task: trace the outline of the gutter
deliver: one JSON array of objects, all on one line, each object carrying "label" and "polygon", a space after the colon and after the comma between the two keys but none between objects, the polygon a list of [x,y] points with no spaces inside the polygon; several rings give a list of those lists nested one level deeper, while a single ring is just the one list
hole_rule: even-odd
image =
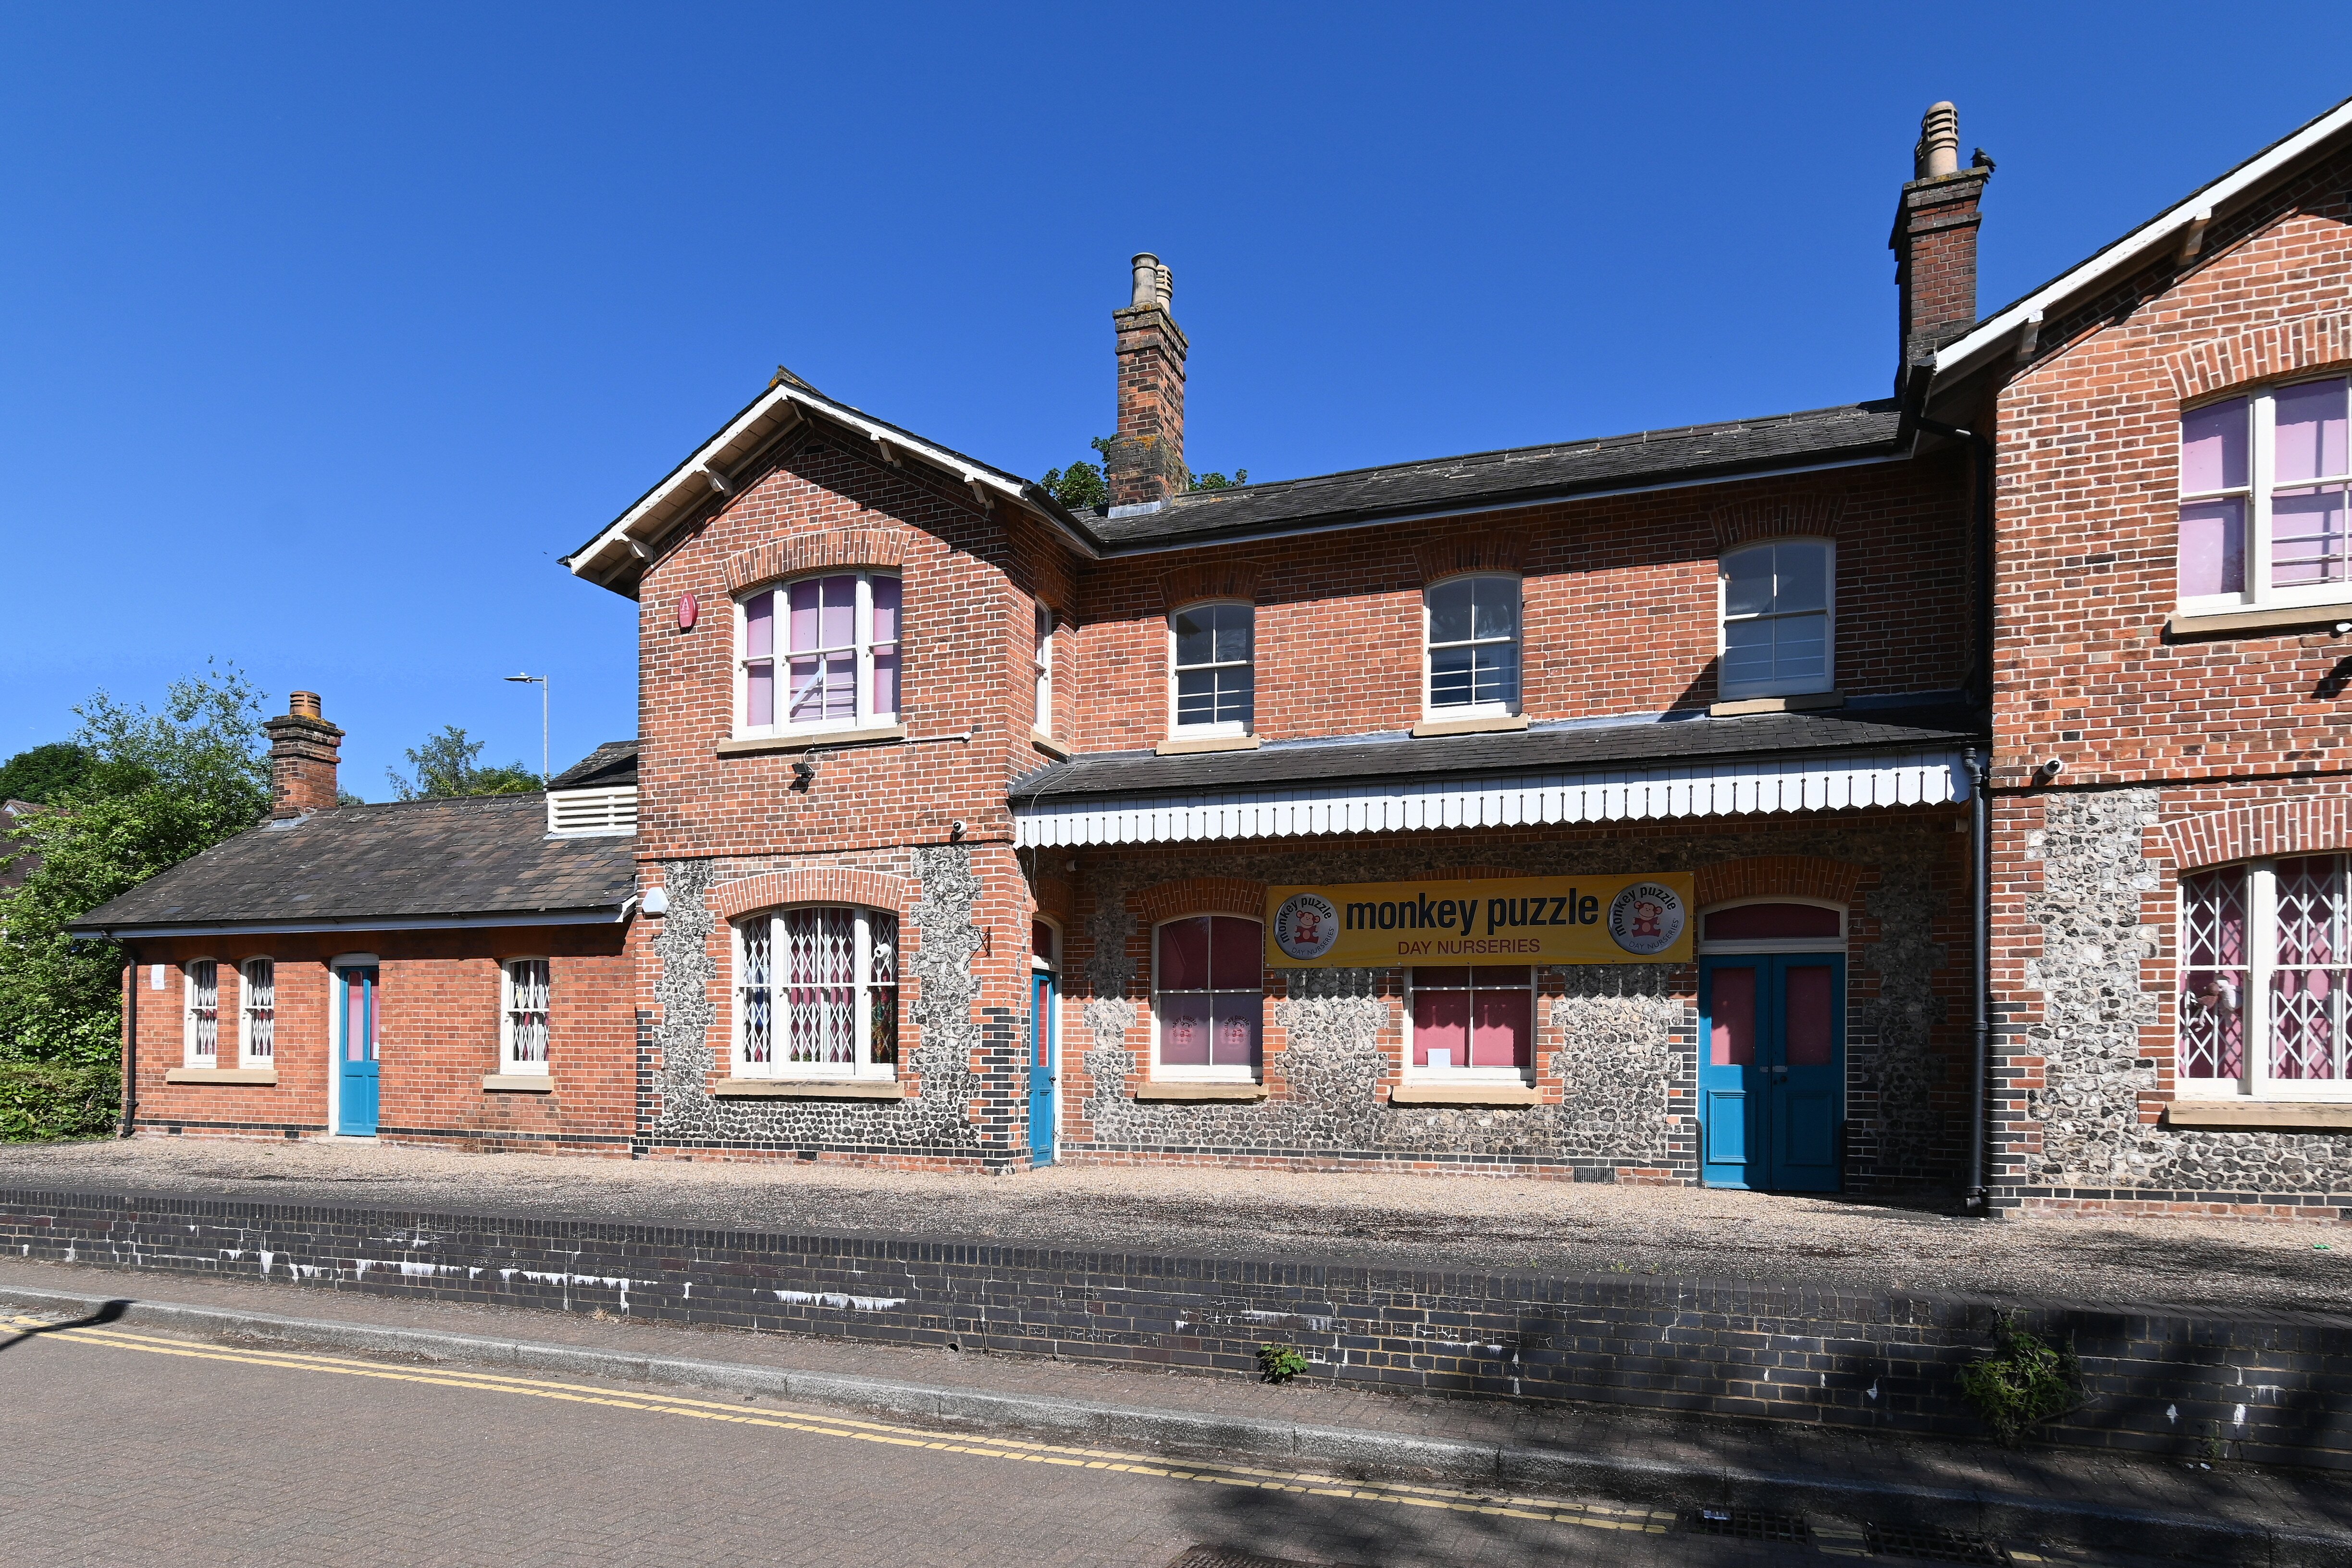
[{"label": "gutter", "polygon": [[588,925],[625,923],[630,911],[626,902],[615,908],[513,913],[454,916],[361,916],[306,921],[227,921],[100,926],[68,926],[68,934],[77,939],[126,942],[133,937],[147,938],[186,936],[498,928]]},{"label": "gutter", "polygon": [[137,1037],[139,963],[134,950],[126,945],[123,949],[126,960],[125,976],[126,984],[124,1077],[121,1136],[127,1139],[134,1134],[137,1111]]}]

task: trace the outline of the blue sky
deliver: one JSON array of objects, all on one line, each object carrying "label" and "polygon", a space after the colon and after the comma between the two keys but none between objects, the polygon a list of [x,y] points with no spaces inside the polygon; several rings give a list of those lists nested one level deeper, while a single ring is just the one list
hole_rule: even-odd
[{"label": "blue sky", "polygon": [[801,6],[14,7],[0,16],[9,245],[0,250],[0,536],[12,590],[0,629],[0,756],[70,733],[70,706],[98,687],[142,702],[214,656],[242,664],[273,697],[309,686],[346,730],[345,784],[383,800],[385,766],[445,722],[489,741],[488,761],[538,758],[538,702],[502,674],[551,673],[557,766],[635,727],[633,608],[556,565],[788,364],[828,392],[1021,474],[1068,462],[1113,424],[1109,319],[1138,248],[1166,259],[1192,350],[1187,444],[1192,465],[1275,478],[1442,454],[1806,408],[1884,394],[1892,371],[1895,297],[1885,238],[1922,109],[1947,97],[2000,166],[1984,207],[1982,306],[2016,296],[2352,91],[2352,6],[2272,3],[2255,11],[2183,6]]}]

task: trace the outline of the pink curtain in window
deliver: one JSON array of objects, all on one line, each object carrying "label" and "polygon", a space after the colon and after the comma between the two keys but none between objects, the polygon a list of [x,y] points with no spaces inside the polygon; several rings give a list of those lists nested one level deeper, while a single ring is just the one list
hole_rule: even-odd
[{"label": "pink curtain in window", "polygon": [[1710,1064],[1719,1066],[1753,1066],[1757,1002],[1757,971],[1751,968],[1717,968],[1711,974]]}]

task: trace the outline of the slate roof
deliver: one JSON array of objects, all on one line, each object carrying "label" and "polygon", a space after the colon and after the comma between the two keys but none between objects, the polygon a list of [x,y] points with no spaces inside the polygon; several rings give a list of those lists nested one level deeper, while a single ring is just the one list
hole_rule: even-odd
[{"label": "slate roof", "polygon": [[637,784],[638,741],[635,737],[603,743],[593,753],[551,780],[549,790],[610,788]]},{"label": "slate roof", "polygon": [[397,920],[411,926],[473,916],[617,913],[634,888],[634,839],[625,836],[548,838],[545,797],[537,792],[471,799],[348,806],[255,828],[162,873],[71,923],[77,934],[160,927],[366,928],[370,921]]},{"label": "slate roof", "polygon": [[1108,550],[1176,542],[1205,543],[1275,530],[1373,521],[1423,512],[1513,504],[1668,481],[1736,477],[1744,473],[1898,455],[1902,420],[1896,403],[1881,401],[1746,420],[1474,454],[1220,490],[1186,493],[1152,512],[1119,517],[1081,513],[1080,520]]},{"label": "slate roof", "polygon": [[1939,706],[1755,715],[1717,719],[1702,715],[1591,726],[1560,726],[1514,732],[1415,738],[1402,736],[1282,743],[1255,750],[1168,756],[1141,751],[1085,755],[1034,772],[1014,782],[1010,795],[1015,807],[1087,796],[1198,792],[1288,786],[1349,779],[1597,769],[1758,757],[1776,757],[1961,745],[1984,739],[1983,717],[1962,707]]}]

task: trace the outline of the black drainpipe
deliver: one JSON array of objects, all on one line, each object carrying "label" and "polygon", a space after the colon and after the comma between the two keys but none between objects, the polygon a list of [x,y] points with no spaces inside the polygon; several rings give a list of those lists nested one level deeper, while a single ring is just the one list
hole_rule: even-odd
[{"label": "black drainpipe", "polygon": [[[1992,1048],[1990,958],[1991,928],[1990,873],[1990,753],[1970,749],[1964,755],[1971,789],[1972,942],[1974,952],[1970,1124],[1966,1205],[1971,1214],[1990,1216],[1985,1177],[1990,1061]],[[1971,444],[1975,475],[1973,523],[1977,550],[1977,666],[1971,684],[1990,726],[1993,687],[1994,570],[1992,443],[1984,435],[1919,415],[1914,419],[1919,429]]]},{"label": "black drainpipe", "polygon": [[138,982],[140,967],[134,951],[126,946],[124,949],[126,987],[125,1019],[126,1040],[122,1119],[121,1136],[127,1138],[134,1135],[136,1113]]}]

